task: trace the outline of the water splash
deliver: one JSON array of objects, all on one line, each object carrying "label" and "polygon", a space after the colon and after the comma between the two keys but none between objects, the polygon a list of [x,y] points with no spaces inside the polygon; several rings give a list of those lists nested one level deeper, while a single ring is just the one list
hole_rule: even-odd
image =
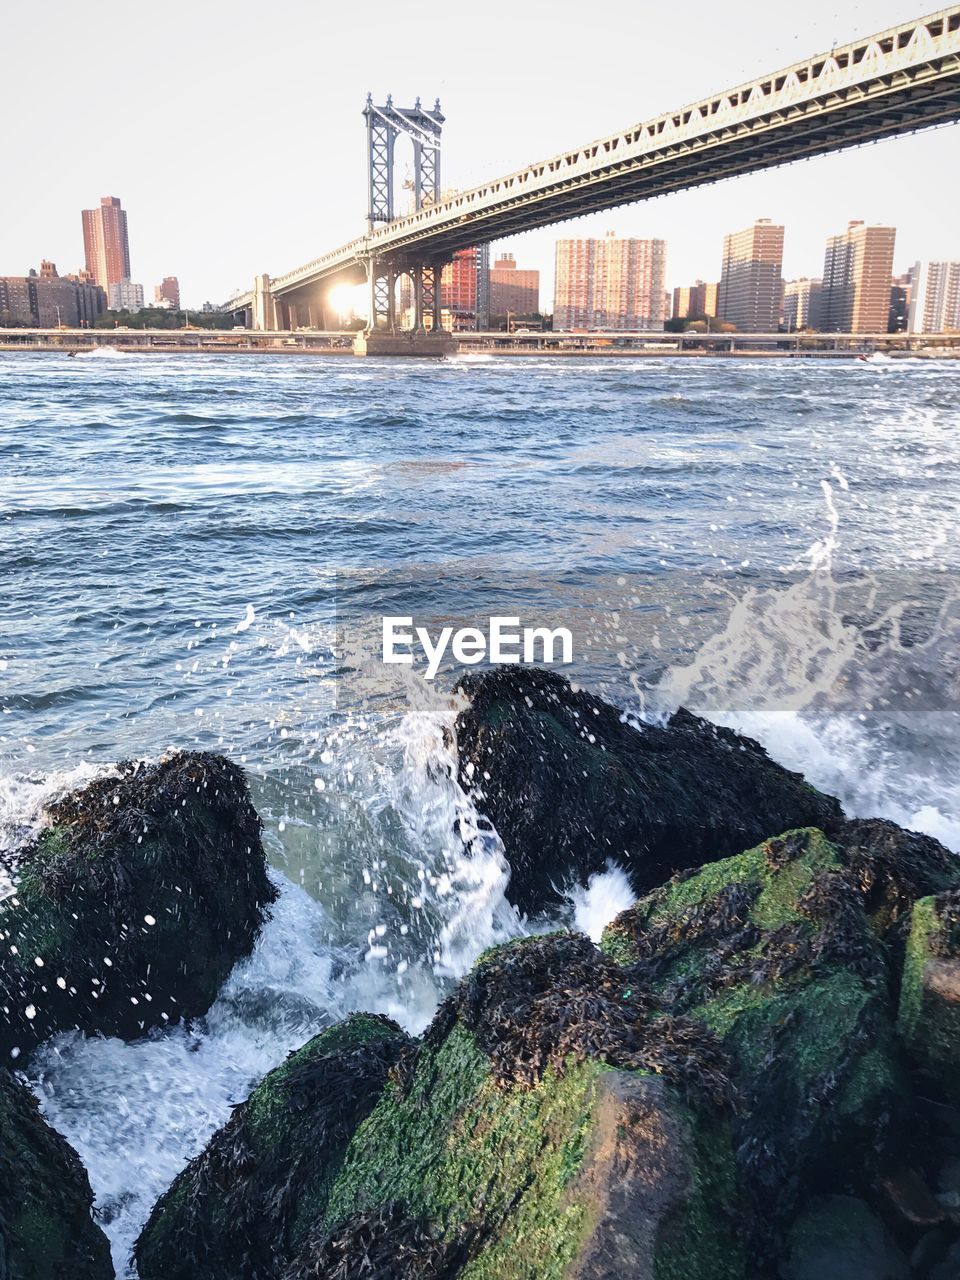
[{"label": "water splash", "polygon": [[834,567],[840,544],[840,515],[832,485],[822,482],[828,528],[793,569],[794,579],[768,588],[749,587],[732,600],[724,625],[688,661],[670,666],[653,691],[650,703],[660,717],[681,705],[760,740],[778,762],[804,773],[815,785],[838,796],[851,816],[886,816],[912,829],[926,831],[960,851],[960,713],[958,663],[960,652],[960,586],[944,572],[839,574]]}]

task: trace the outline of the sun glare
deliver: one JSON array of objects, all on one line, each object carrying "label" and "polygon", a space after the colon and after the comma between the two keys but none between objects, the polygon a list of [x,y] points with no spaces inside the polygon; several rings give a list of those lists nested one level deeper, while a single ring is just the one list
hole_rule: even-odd
[{"label": "sun glare", "polygon": [[351,319],[358,315],[362,315],[364,311],[365,293],[363,286],[347,284],[334,285],[328,295],[328,302],[330,307],[342,321]]}]

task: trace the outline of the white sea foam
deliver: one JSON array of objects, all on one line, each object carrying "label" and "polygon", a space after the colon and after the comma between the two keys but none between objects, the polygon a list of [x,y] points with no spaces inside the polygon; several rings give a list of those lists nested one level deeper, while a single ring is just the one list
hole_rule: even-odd
[{"label": "white sea foam", "polygon": [[94,348],[90,350],[78,351],[75,358],[81,359],[124,358],[130,353],[119,348],[111,344],[105,344]]},{"label": "white sea foam", "polygon": [[586,934],[595,942],[599,942],[604,929],[615,917],[634,903],[636,899],[626,872],[616,864],[609,864],[605,870],[590,877],[586,886],[574,886],[568,896],[574,911],[574,924],[577,929]]},{"label": "white sea foam", "polygon": [[681,705],[759,740],[777,761],[804,774],[818,787],[838,796],[851,816],[881,816],[935,836],[960,852],[960,724],[953,671],[960,642],[960,591],[945,574],[835,576],[834,559],[839,546],[840,518],[832,485],[822,482],[828,528],[806,553],[805,567],[788,586],[747,590],[733,603],[724,624],[688,662],[669,668],[652,694],[652,706],[661,716]]},{"label": "white sea foam", "polygon": [[70,792],[99,777],[115,773],[113,766],[95,765],[82,761],[73,768],[49,776],[0,772],[0,898],[6,897],[13,889],[11,873],[15,865],[15,852],[35,836],[42,828],[45,821],[44,812],[47,807]]}]

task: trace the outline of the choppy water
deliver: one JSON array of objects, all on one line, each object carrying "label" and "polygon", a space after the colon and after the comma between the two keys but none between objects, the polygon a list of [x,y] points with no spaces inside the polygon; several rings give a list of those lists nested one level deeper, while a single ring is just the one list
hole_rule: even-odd
[{"label": "choppy water", "polygon": [[[491,940],[525,929],[503,899],[506,871],[494,836],[469,860],[455,832],[472,814],[449,778],[450,671],[429,688],[416,676],[390,683],[356,660],[351,638],[389,613],[478,622],[495,612],[570,621],[578,645],[574,674],[642,718],[682,702],[758,735],[773,755],[839,795],[853,813],[884,813],[960,847],[956,544],[960,511],[960,363],[468,359],[426,362],[108,355],[0,357],[0,849],[24,838],[45,796],[127,756],[155,756],[171,745],[221,748],[247,765],[283,895],[255,955],[240,967],[203,1025],[131,1045],[61,1036],[29,1068],[48,1115],[84,1156],[121,1266],[152,1200],[260,1075],[321,1026],[353,1007],[375,1007],[419,1030],[448,982]],[[594,932],[630,898],[614,871],[571,902],[570,917]]]}]

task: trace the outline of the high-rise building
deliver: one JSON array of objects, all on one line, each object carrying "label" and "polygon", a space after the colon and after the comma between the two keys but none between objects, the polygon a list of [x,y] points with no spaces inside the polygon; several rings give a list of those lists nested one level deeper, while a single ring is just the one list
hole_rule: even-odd
[{"label": "high-rise building", "polygon": [[539,270],[518,269],[513,255],[504,253],[496,260],[490,270],[490,285],[489,308],[491,317],[503,317],[508,315],[531,316],[539,312]]},{"label": "high-rise building", "polygon": [[718,292],[718,315],[722,320],[735,326],[741,332],[777,332],[780,322],[783,293],[782,270],[784,226],[773,224],[770,219],[759,219],[753,226],[724,236],[722,269]]},{"label": "high-rise building", "polygon": [[441,309],[449,313],[454,329],[485,329],[489,322],[489,245],[483,245],[457,251],[452,262],[443,267],[441,283]]},{"label": "high-rise building", "polygon": [[822,317],[822,280],[805,278],[784,282],[783,313],[784,326],[789,333],[805,329],[820,329]]},{"label": "high-rise building", "polygon": [[117,197],[102,197],[99,209],[82,210],[82,217],[86,268],[105,292],[110,285],[129,280],[131,273],[126,213]]},{"label": "high-rise building", "polygon": [[905,273],[893,278],[891,284],[889,314],[887,329],[888,333],[906,332],[909,328],[912,297],[918,280],[920,264],[915,262]]},{"label": "high-rise building", "polygon": [[166,306],[174,310],[180,310],[180,295],[178,278],[167,276],[154,290],[154,302],[161,306]]},{"label": "high-rise building", "polygon": [[869,333],[886,333],[888,327],[896,230],[892,227],[868,226],[861,221],[851,221],[846,232],[828,238],[824,262],[821,329],[830,332]]},{"label": "high-rise building", "polygon": [[144,304],[144,290],[142,285],[125,280],[110,285],[107,292],[109,309],[114,310],[125,310],[129,312],[137,312],[143,310]]},{"label": "high-rise building", "polygon": [[717,315],[717,303],[718,287],[717,283],[706,283],[698,279],[694,285],[674,288],[672,298],[672,318],[695,321],[711,319]]},{"label": "high-rise building", "polygon": [[663,328],[665,313],[666,242],[662,240],[619,239],[609,232],[602,240],[582,239],[565,239],[557,242],[553,325],[557,330],[605,330],[628,331]]},{"label": "high-rise building", "polygon": [[0,327],[74,328],[92,325],[105,308],[105,297],[102,290],[84,275],[60,277],[52,261],[43,260],[39,274],[33,269],[25,277],[0,277]]},{"label": "high-rise building", "polygon": [[909,312],[909,327],[912,332],[925,333],[942,333],[948,331],[960,331],[960,261],[931,261],[924,264],[917,263],[915,270],[914,283]]}]

